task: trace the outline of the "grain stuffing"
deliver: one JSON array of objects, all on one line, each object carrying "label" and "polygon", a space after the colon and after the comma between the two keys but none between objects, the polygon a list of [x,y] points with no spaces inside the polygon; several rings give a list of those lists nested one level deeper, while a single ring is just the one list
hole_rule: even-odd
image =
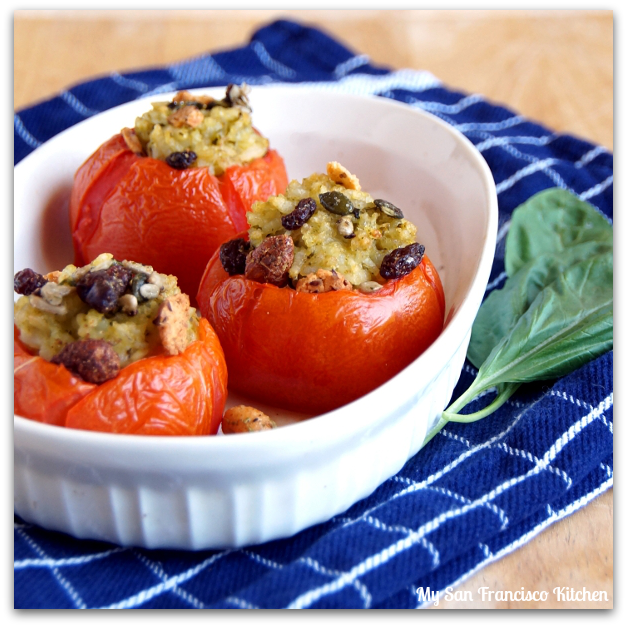
[{"label": "grain stuffing", "polygon": [[188,296],[181,293],[176,277],[157,273],[152,267],[128,261],[116,261],[111,254],[104,253],[84,267],[66,266],[62,271],[43,276],[30,269],[19,271],[14,278],[14,289],[20,296],[14,304],[14,322],[19,331],[21,342],[47,361],[62,364],[83,379],[98,383],[105,377],[112,378],[120,369],[142,358],[157,354],[175,355],[183,352],[189,343],[198,339],[198,317],[194,308],[190,307]]},{"label": "grain stuffing", "polygon": [[122,133],[130,149],[138,153],[138,146],[144,155],[164,161],[174,168],[207,167],[212,174],[219,176],[230,166],[247,164],[267,154],[270,142],[258,133],[252,125],[251,111],[247,96],[249,91],[246,85],[228,85],[224,99],[215,99],[209,96],[199,96],[182,90],[169,102],[154,102],[151,110],[136,118],[134,129],[124,129]]},{"label": "grain stuffing", "polygon": [[250,279],[282,286],[288,285],[298,291],[314,293],[344,289],[373,293],[389,279],[403,276],[420,263],[424,247],[416,243],[416,227],[404,218],[403,211],[387,200],[374,198],[362,189],[359,179],[338,162],[328,162],[326,174],[313,174],[301,182],[291,181],[284,194],[270,197],[266,202],[255,202],[247,215],[249,243],[241,238],[225,243],[219,253],[224,269],[231,275],[244,273]]}]

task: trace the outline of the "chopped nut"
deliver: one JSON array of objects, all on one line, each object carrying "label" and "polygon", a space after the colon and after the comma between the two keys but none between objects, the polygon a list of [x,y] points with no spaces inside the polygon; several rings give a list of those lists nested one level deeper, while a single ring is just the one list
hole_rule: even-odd
[{"label": "chopped nut", "polygon": [[194,128],[202,124],[204,117],[203,113],[196,107],[192,105],[186,105],[175,111],[167,118],[167,122],[174,127],[179,128],[186,125],[192,128]]},{"label": "chopped nut", "polygon": [[315,273],[311,273],[297,282],[296,287],[296,291],[310,293],[322,293],[331,291],[350,290],[353,288],[352,284],[341,275],[334,270],[330,271],[323,269],[318,269]]},{"label": "chopped nut", "polygon": [[148,300],[156,298],[159,294],[161,290],[159,286],[148,283],[144,283],[139,289],[139,293],[143,298]]},{"label": "chopped nut", "polygon": [[111,345],[104,340],[84,339],[67,344],[50,362],[65,366],[69,371],[90,383],[100,384],[115,377],[119,373],[120,367],[119,357]]},{"label": "chopped nut", "polygon": [[242,405],[231,408],[225,412],[222,423],[222,430],[225,434],[249,432],[267,430],[276,428],[276,424],[264,413],[252,407]]},{"label": "chopped nut", "polygon": [[32,293],[29,297],[29,301],[32,306],[39,310],[57,315],[65,315],[67,312],[67,308],[64,304],[57,305],[53,305],[49,303],[43,298]]},{"label": "chopped nut", "polygon": [[44,275],[43,275],[46,280],[50,282],[58,283],[59,278],[61,274],[61,271],[56,270],[58,271],[53,271]]},{"label": "chopped nut", "polygon": [[180,293],[167,299],[159,306],[156,317],[153,321],[153,324],[158,327],[161,342],[167,355],[176,355],[184,352],[187,346],[187,335],[189,320],[189,314],[190,302],[189,298],[186,294]]},{"label": "chopped nut", "polygon": [[136,315],[138,311],[138,302],[136,297],[132,294],[123,294],[118,300],[118,304],[123,312],[124,313],[130,316]]},{"label": "chopped nut", "polygon": [[55,282],[48,282],[44,285],[43,285],[40,291],[41,296],[51,305],[58,306],[62,304],[63,298],[71,292],[75,290],[75,288],[69,285],[60,285]]},{"label": "chopped nut", "polygon": [[161,274],[155,271],[151,272],[147,278],[147,282],[160,288],[160,289],[164,287],[164,282],[163,278]]},{"label": "chopped nut", "polygon": [[336,223],[339,234],[346,238],[350,238],[354,236],[354,227],[353,222],[350,216],[342,216]]},{"label": "chopped nut", "polygon": [[149,275],[153,272],[153,268],[150,266],[148,266],[131,261],[125,260],[121,262],[121,265],[130,270],[136,274],[141,273]]},{"label": "chopped nut", "polygon": [[358,191],[362,189],[358,178],[352,174],[343,166],[337,161],[327,163],[327,174],[335,183],[343,185],[347,189],[356,190]]},{"label": "chopped nut", "polygon": [[127,146],[130,150],[136,154],[141,155],[144,153],[143,148],[139,139],[136,135],[134,129],[124,127],[121,132],[122,136],[125,141]]},{"label": "chopped nut", "polygon": [[177,93],[173,98],[173,102],[187,102],[196,100],[196,96],[195,96],[190,92],[186,90],[182,90]]},{"label": "chopped nut", "polygon": [[364,293],[372,293],[379,290],[384,286],[375,281],[366,281],[362,283],[356,288],[360,291]]},{"label": "chopped nut", "polygon": [[197,96],[188,91],[184,90],[178,92],[173,99],[173,102],[197,102],[206,105],[210,104],[216,100],[212,97],[207,95],[201,95]]},{"label": "chopped nut", "polygon": [[225,98],[224,100],[228,106],[241,108],[242,110],[250,112],[251,110],[248,98],[250,91],[250,87],[245,83],[240,84],[242,85],[230,84],[227,86]]},{"label": "chopped nut", "polygon": [[294,259],[294,243],[289,235],[279,235],[266,238],[261,244],[247,255],[245,269],[246,278],[262,283],[269,283],[282,287],[286,285],[288,280],[288,273]]},{"label": "chopped nut", "polygon": [[83,270],[87,272],[106,270],[116,263],[112,256],[102,255],[97,258],[91,264],[78,269],[75,275],[78,274],[78,270]]}]

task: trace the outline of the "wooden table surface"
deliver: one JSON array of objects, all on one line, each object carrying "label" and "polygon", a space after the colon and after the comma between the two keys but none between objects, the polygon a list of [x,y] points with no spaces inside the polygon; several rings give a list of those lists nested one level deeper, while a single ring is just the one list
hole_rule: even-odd
[{"label": "wooden table surface", "polygon": [[[18,109],[46,98],[75,83],[113,71],[126,71],[183,60],[207,52],[234,48],[246,42],[257,27],[283,16],[322,28],[358,53],[367,54],[373,63],[395,69],[408,68],[428,70],[453,89],[481,94],[557,131],[566,132],[613,149],[613,15],[611,11],[445,11],[423,10],[410,11],[352,10],[318,11],[271,10],[157,11],[97,11],[15,11],[14,16],[14,109]],[[613,608],[613,498],[611,489],[577,512],[549,527],[520,549],[479,571],[455,589],[474,599],[441,601],[439,608]],[[550,599],[545,602],[510,602],[482,599],[482,585],[493,591],[546,590]],[[552,591],[556,586],[606,592],[608,602],[557,601]]]}]

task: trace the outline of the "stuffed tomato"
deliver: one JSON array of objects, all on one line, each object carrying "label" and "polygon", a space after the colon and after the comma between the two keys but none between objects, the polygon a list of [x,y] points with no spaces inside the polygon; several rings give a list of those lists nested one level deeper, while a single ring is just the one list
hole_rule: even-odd
[{"label": "stuffed tomato", "polygon": [[208,435],[216,433],[221,422],[227,393],[227,373],[224,355],[216,335],[207,320],[199,318],[187,295],[181,292],[175,277],[155,272],[152,267],[127,261],[118,262],[109,254],[102,254],[85,267],[67,266],[64,270],[43,276],[27,268],[15,274],[14,287],[21,296],[14,304],[14,406],[16,414],[36,421],[83,430],[144,435]]},{"label": "stuffed tomato", "polygon": [[329,164],[326,175],[316,174],[300,183],[292,181],[284,194],[256,204],[248,216],[250,230],[222,246],[209,262],[196,297],[201,311],[211,322],[225,352],[231,388],[253,400],[299,412],[322,413],[349,403],[384,383],[423,353],[442,332],[444,316],[444,293],[437,271],[416,239],[416,229],[391,202],[374,198],[361,190],[358,179],[336,162]]},{"label": "stuffed tomato", "polygon": [[70,199],[70,221],[76,265],[80,266],[92,261],[101,253],[110,252],[118,259],[133,259],[142,263],[159,267],[163,272],[177,276],[184,292],[194,296],[207,261],[219,245],[246,227],[245,215],[253,203],[284,191],[288,182],[283,159],[253,127],[245,89],[230,84],[224,99],[219,100],[180,91],[171,102],[154,103],[152,109],[136,119],[134,129],[126,128],[99,147],[77,171]]}]

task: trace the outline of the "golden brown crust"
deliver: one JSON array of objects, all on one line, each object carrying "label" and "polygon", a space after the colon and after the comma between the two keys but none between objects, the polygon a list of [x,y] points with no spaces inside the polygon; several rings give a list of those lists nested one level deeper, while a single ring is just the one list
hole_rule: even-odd
[{"label": "golden brown crust", "polygon": [[175,111],[167,118],[167,122],[176,128],[179,128],[185,125],[194,128],[202,124],[204,117],[202,112],[195,105],[186,105]]},{"label": "golden brown crust", "polygon": [[177,93],[173,99],[174,102],[198,102],[202,104],[210,104],[216,100],[212,97],[207,95],[195,95],[188,91],[182,90]]},{"label": "golden brown crust", "polygon": [[310,293],[322,293],[332,291],[345,290],[349,290],[353,289],[353,285],[339,273],[334,270],[330,271],[323,269],[319,269],[315,273],[311,273],[297,282],[296,287],[296,291]]},{"label": "golden brown crust", "polygon": [[344,187],[348,189],[360,191],[361,187],[359,180],[356,176],[352,174],[343,166],[337,161],[327,163],[327,174],[334,182],[344,186]]},{"label": "golden brown crust", "polygon": [[99,385],[117,376],[120,370],[120,359],[111,345],[104,340],[92,339],[83,339],[66,344],[60,352],[52,358],[51,362],[65,366],[72,373],[80,377],[85,381]]},{"label": "golden brown crust", "polygon": [[167,355],[176,355],[182,353],[186,349],[188,342],[188,331],[190,302],[189,297],[185,294],[181,293],[166,299],[159,307],[156,317],[153,322],[158,328],[161,341]]},{"label": "golden brown crust", "polygon": [[136,154],[143,154],[143,148],[139,139],[136,135],[134,129],[124,127],[121,132],[122,136],[125,141],[127,146],[130,150]]},{"label": "golden brown crust", "polygon": [[225,412],[222,423],[222,430],[224,434],[237,433],[241,433],[267,430],[276,428],[276,424],[264,413],[252,407],[242,405],[231,408]]},{"label": "golden brown crust", "polygon": [[47,281],[51,282],[58,283],[58,280],[61,274],[61,272],[57,270],[58,271],[53,271],[49,273],[44,275],[44,277]]},{"label": "golden brown crust", "polygon": [[275,235],[267,238],[256,248],[251,251],[246,258],[245,271],[246,278],[262,283],[269,283],[282,287],[287,284],[289,270],[294,260],[294,244],[292,238],[288,235]]}]

